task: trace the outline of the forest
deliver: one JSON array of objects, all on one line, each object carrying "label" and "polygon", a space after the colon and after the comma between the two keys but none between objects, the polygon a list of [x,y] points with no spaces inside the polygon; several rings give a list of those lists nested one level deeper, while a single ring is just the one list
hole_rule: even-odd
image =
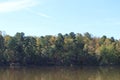
[{"label": "forest", "polygon": [[94,36],[87,32],[83,34],[71,32],[67,34],[58,33],[60,34],[53,36],[54,35],[39,36],[41,37],[31,36],[24,36],[26,35],[22,32],[17,32],[14,36],[6,35],[2,35],[2,33],[0,33],[0,66],[9,66],[10,64],[15,63],[19,64],[22,66],[27,66],[31,65],[40,66],[73,66],[71,65],[79,66],[89,66],[87,65],[94,66],[115,65],[120,65],[120,40],[114,39],[114,37],[108,38],[107,36],[103,35],[102,37],[98,37]]}]

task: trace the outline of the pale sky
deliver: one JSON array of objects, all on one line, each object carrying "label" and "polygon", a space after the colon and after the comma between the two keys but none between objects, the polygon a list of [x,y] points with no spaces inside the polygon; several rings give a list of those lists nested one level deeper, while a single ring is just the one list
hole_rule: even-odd
[{"label": "pale sky", "polygon": [[23,32],[27,35],[39,36],[46,35],[56,35],[59,33],[64,33],[62,34],[73,32],[78,33],[82,33],[88,32],[94,35],[95,36],[99,37],[103,35],[107,35],[109,37],[113,36],[114,37],[118,39],[119,37],[120,39],[120,0],[0,0],[0,29],[1,31],[5,31],[8,34],[13,36],[17,32]]}]

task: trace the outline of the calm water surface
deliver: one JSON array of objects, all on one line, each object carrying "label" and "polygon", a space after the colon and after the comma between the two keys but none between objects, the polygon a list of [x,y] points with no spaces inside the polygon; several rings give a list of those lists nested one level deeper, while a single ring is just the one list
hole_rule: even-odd
[{"label": "calm water surface", "polygon": [[118,67],[106,67],[102,68],[90,67],[83,67],[85,68],[77,67],[36,67],[32,68],[0,68],[0,80],[120,80],[120,68]]}]

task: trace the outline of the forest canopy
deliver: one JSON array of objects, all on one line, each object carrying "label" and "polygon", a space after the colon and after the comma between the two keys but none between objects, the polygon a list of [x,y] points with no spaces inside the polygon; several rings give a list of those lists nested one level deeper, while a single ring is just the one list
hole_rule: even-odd
[{"label": "forest canopy", "polygon": [[114,39],[114,37],[109,38],[106,36],[105,35],[101,37],[94,37],[89,33],[87,32],[83,34],[78,33],[76,34],[73,32],[72,32],[68,34],[64,34],[64,35],[60,33],[57,36],[49,35],[39,37],[29,36],[24,36],[26,35],[22,32],[20,33],[16,33],[15,36],[5,35],[0,34],[0,65],[9,65],[12,63],[18,63],[21,65],[26,65],[24,66],[31,65],[40,65],[38,66],[47,65],[58,65],[56,66],[63,65],[61,66],[68,65],[66,66],[73,65],[92,65],[92,66],[96,65],[100,66],[105,65],[119,65],[120,63],[120,40]]}]

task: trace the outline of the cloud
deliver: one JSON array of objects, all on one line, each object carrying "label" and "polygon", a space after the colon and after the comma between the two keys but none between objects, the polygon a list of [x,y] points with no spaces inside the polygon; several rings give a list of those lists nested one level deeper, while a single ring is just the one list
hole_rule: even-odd
[{"label": "cloud", "polygon": [[11,12],[15,11],[26,10],[36,15],[41,16],[46,18],[50,18],[51,16],[48,15],[40,12],[36,12],[33,10],[29,8],[37,5],[40,3],[36,0],[10,0],[8,1],[0,2],[0,13],[4,13]]},{"label": "cloud", "polygon": [[44,13],[38,12],[35,11],[29,8],[26,8],[26,10],[36,15],[41,16],[46,18],[50,18],[52,17]]},{"label": "cloud", "polygon": [[37,5],[37,2],[34,0],[8,0],[10,1],[0,2],[0,13],[10,12],[14,11],[23,10],[23,9],[31,7]]},{"label": "cloud", "polygon": [[0,13],[4,13],[11,12],[15,11],[26,10],[36,15],[41,16],[46,18],[50,18],[51,16],[48,15],[40,12],[37,12],[29,8],[37,5],[40,3],[36,0],[10,0],[8,1],[0,2]]},{"label": "cloud", "polygon": [[43,13],[38,12],[37,14],[36,12],[37,15],[42,16],[48,18],[52,17],[48,15]]}]

